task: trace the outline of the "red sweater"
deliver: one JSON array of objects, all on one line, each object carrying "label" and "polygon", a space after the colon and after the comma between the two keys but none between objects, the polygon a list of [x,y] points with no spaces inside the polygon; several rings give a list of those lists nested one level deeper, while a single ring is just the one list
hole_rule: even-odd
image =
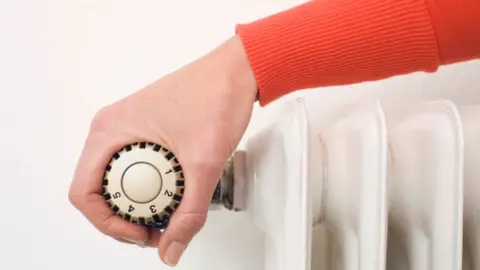
[{"label": "red sweater", "polygon": [[325,86],[349,84],[382,79],[394,76],[418,71],[433,72],[441,65],[480,58],[480,0],[314,0],[248,24],[238,25],[236,30],[242,40],[258,84],[260,104],[263,106],[276,99],[295,90]]}]

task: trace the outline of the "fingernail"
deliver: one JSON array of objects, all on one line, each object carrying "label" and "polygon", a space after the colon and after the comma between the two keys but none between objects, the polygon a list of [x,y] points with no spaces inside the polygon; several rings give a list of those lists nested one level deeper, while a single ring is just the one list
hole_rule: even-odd
[{"label": "fingernail", "polygon": [[129,239],[127,238],[122,238],[125,240],[129,242],[133,243],[137,245],[142,246],[144,247],[145,245],[146,244],[142,241]]},{"label": "fingernail", "polygon": [[168,248],[167,248],[165,256],[165,262],[170,266],[174,266],[177,264],[185,249],[185,245],[182,244],[177,242],[172,242]]}]

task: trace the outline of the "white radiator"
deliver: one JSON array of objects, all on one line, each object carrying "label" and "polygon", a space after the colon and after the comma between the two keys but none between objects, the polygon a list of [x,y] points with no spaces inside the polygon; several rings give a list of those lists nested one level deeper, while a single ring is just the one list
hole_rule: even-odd
[{"label": "white radiator", "polygon": [[234,206],[250,214],[255,223],[266,235],[264,270],[273,270],[469,270],[480,269],[479,245],[480,207],[480,169],[478,165],[480,156],[480,106],[460,105],[448,100],[437,99],[399,104],[385,109],[381,102],[374,99],[356,101],[340,108],[331,109],[328,113],[308,109],[303,98],[285,104],[275,119],[252,136],[234,155]]}]

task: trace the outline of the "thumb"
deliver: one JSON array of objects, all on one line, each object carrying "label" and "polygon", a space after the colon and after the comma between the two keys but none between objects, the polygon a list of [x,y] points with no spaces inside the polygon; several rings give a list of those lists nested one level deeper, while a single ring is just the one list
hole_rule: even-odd
[{"label": "thumb", "polygon": [[175,266],[178,262],[188,245],[195,236],[203,227],[206,221],[208,211],[214,190],[220,178],[221,171],[217,173],[218,170],[212,170],[207,173],[204,168],[189,174],[189,171],[184,170],[185,176],[185,189],[184,196],[180,205],[173,214],[170,220],[167,228],[161,237],[158,246],[159,255],[162,260],[170,266]]}]

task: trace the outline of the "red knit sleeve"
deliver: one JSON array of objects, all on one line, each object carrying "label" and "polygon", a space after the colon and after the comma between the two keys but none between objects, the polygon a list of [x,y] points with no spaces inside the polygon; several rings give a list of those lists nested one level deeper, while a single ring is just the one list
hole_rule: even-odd
[{"label": "red knit sleeve", "polygon": [[480,56],[480,0],[318,0],[308,2],[290,9],[247,24],[238,25],[236,31],[242,40],[259,87],[259,98],[262,106],[292,91],[317,87],[348,84],[383,79],[389,77],[418,71],[435,72],[440,64],[471,59]]},{"label": "red knit sleeve", "polygon": [[438,45],[440,60],[441,64],[448,64],[480,58],[480,0],[427,0],[429,10],[435,30]]}]

